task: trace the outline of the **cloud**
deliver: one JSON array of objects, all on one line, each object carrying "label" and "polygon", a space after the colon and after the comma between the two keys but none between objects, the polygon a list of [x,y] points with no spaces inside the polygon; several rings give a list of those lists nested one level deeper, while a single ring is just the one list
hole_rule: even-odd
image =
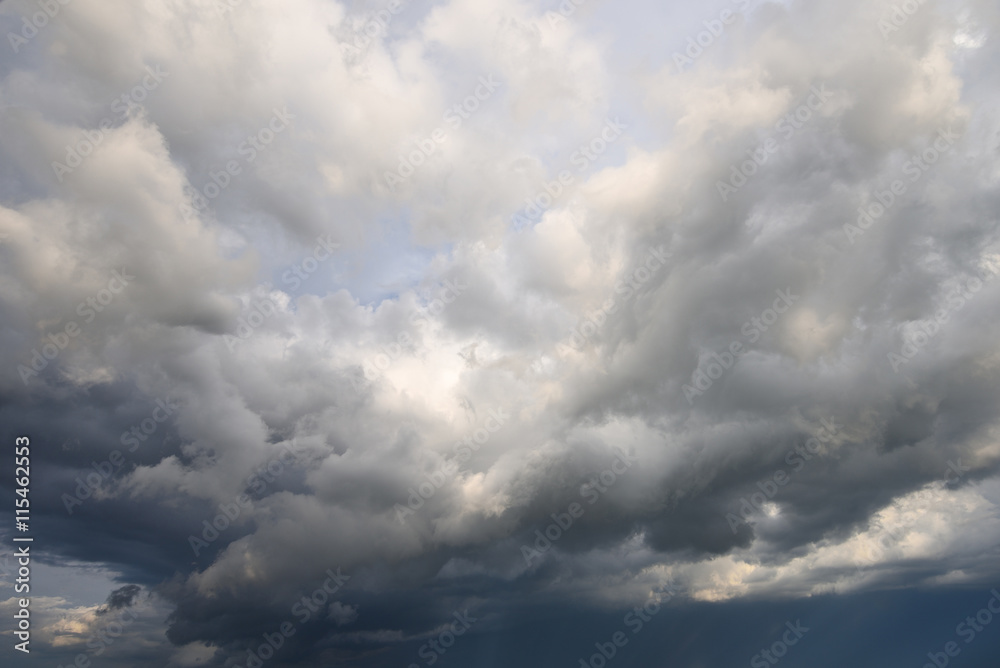
[{"label": "cloud", "polygon": [[[879,31],[887,9],[868,3],[742,3],[738,20],[680,72],[674,59],[720,10],[580,5],[570,13],[528,2],[389,3],[361,11],[350,3],[306,2],[292,15],[259,1],[138,3],[125,9],[74,0],[0,69],[0,291],[0,422],[4,436],[31,435],[35,513],[54,529],[43,550],[54,564],[99,563],[118,575],[105,604],[41,596],[38,642],[48,652],[70,652],[107,616],[149,604],[163,619],[142,623],[122,662],[169,641],[169,665],[236,665],[270,633],[284,634],[277,660],[312,666],[343,659],[369,666],[416,649],[465,609],[483,620],[469,635],[500,633],[517,614],[596,614],[639,606],[669,581],[680,586],[676,606],[735,606],[913,588],[945,592],[995,583],[998,451],[996,444],[998,274],[995,49],[1000,17],[991,3],[926,3],[896,31]],[[303,622],[294,611],[332,570],[351,574],[348,583]],[[585,511],[530,563],[522,551],[575,502]],[[4,2],[0,32],[18,30],[34,5]],[[95,474],[100,482],[71,513],[64,502]],[[602,476],[622,453],[635,463],[610,484]],[[100,468],[116,449],[126,462],[105,477]],[[163,421],[155,416],[159,399],[177,406]]]},{"label": "cloud", "polygon": [[98,611],[98,614],[107,614],[107,612],[132,606],[142,589],[137,585],[127,585],[112,592],[108,597],[106,604],[106,608]]}]

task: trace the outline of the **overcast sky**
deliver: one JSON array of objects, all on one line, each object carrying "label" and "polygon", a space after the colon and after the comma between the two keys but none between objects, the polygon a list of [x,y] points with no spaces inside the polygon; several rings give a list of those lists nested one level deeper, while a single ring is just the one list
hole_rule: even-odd
[{"label": "overcast sky", "polygon": [[418,0],[7,0],[0,3],[0,435],[3,444],[0,613],[13,615],[14,438],[31,437],[32,654],[16,653],[10,623],[0,627],[4,665],[158,666],[577,667],[867,666],[993,668],[1000,653],[1000,609],[1000,7],[991,0],[862,1]]}]

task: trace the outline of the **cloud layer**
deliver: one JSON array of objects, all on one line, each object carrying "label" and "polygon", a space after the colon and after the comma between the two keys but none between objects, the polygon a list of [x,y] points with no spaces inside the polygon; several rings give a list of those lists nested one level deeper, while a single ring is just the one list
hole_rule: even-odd
[{"label": "cloud layer", "polygon": [[35,599],[55,620],[35,640],[55,660],[72,661],[80,640],[117,609],[154,609],[106,659],[154,665],[244,665],[271,633],[283,635],[273,665],[378,665],[403,646],[402,662],[427,663],[418,651],[468,614],[473,637],[509,627],[511,615],[616,614],[676,592],[670,606],[723,606],[818,596],[849,597],[902,588],[986,591],[997,583],[1000,252],[997,225],[1000,133],[995,76],[1000,15],[990,2],[925,2],[907,14],[873,2],[739,2],[669,8],[568,1],[556,6],[490,0],[372,4],[310,0],[290,9],[253,0],[108,3],[73,0],[27,38],[36,4],[11,0],[0,11],[10,50],[0,50],[0,420],[5,439],[28,433],[36,443],[33,502],[46,522],[45,555],[54,567],[95,564],[115,574],[116,591],[104,600]]}]

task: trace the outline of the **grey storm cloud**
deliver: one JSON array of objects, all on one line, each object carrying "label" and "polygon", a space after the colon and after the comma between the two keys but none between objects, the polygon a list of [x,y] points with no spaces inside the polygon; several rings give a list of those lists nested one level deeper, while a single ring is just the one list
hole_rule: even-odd
[{"label": "grey storm cloud", "polygon": [[[992,2],[939,0],[890,6],[874,2],[719,2],[710,6],[473,0],[421,3],[304,2],[294,12],[256,0],[113,3],[73,0],[33,25],[42,3],[13,0],[0,13],[0,433],[34,440],[33,510],[48,526],[43,557],[52,568],[101,567],[115,588],[93,600],[46,597],[38,652],[65,662],[86,648],[87,634],[60,626],[60,614],[98,633],[105,617],[127,609],[144,612],[106,655],[124,665],[314,665],[400,665],[469,660],[492,635],[563,616],[589,629],[578,654],[614,633],[624,614],[675,587],[662,619],[689,608],[704,621],[759,607],[778,615],[828,596],[831,610],[882,591],[915,588],[950,600],[950,586],[987,591],[998,582],[1000,338],[1000,124],[995,83],[1000,13]],[[530,666],[575,660],[575,644],[565,656],[536,653]],[[450,654],[433,649],[445,633],[458,634]]]},{"label": "grey storm cloud", "polygon": [[106,604],[105,614],[109,611],[119,610],[123,608],[131,606],[141,592],[141,588],[133,584],[127,585],[115,590],[109,594]]}]

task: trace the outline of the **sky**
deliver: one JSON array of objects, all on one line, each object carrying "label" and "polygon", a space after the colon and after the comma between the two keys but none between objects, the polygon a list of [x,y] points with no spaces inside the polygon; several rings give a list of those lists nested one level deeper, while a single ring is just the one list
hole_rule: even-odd
[{"label": "sky", "polygon": [[[4,666],[186,667],[766,667],[995,668],[1000,652],[1000,205],[1000,6],[987,0],[654,2],[593,0],[303,0],[285,5],[254,0],[0,0],[0,361],[0,615]],[[15,449],[30,442],[30,527],[17,529]],[[31,536],[30,592],[16,593],[18,537]],[[30,598],[30,652],[18,651],[14,616]]]}]

